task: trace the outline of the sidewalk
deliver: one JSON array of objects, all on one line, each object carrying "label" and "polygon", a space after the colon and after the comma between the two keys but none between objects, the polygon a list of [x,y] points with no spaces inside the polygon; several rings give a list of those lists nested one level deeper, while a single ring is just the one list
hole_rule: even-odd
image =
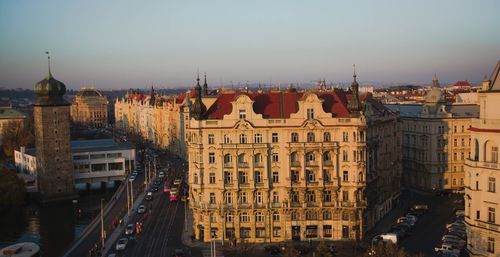
[{"label": "sidewalk", "polygon": [[142,205],[142,203],[147,191],[143,191],[136,199],[135,202],[130,211],[131,211],[130,216],[126,214],[122,217],[123,221],[123,225],[118,225],[109,236],[106,237],[105,245],[101,256],[106,256],[107,253],[112,249],[113,249],[115,243],[122,234],[132,216],[137,214],[133,211],[136,210],[141,203]]}]

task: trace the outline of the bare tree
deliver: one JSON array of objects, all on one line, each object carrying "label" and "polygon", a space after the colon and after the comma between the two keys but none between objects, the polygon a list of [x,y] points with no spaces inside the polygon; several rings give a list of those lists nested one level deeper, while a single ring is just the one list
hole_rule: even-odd
[{"label": "bare tree", "polygon": [[3,151],[7,157],[12,158],[14,154],[14,150],[19,150],[21,146],[30,147],[34,147],[34,131],[32,118],[28,118],[25,122],[17,121],[9,121],[3,129],[2,133],[2,137]]}]

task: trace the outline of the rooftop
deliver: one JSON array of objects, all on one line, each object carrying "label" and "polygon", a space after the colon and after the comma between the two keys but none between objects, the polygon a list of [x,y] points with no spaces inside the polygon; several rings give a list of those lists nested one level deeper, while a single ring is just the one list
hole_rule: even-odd
[{"label": "rooftop", "polygon": [[[479,109],[480,111],[479,105],[473,104],[446,104],[445,107],[446,112],[451,113],[453,118],[475,118],[479,117]],[[386,107],[393,111],[399,112],[401,117],[405,118],[409,118],[418,117],[422,110],[423,104],[385,104]]]},{"label": "rooftop", "polygon": [[[127,142],[116,142],[112,139],[97,139],[93,140],[80,140],[70,141],[72,154],[73,153],[90,152],[105,151],[128,150],[134,149],[134,147],[131,143]],[[26,154],[34,156],[36,155],[36,148],[30,148],[25,150]]]},{"label": "rooftop", "polygon": [[22,119],[26,118],[26,115],[23,113],[14,109],[11,107],[0,107],[0,119]]}]

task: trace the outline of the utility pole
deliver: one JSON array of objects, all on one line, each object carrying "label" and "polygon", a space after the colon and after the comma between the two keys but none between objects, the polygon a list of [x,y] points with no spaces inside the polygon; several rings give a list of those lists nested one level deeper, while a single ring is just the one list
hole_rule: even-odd
[{"label": "utility pole", "polygon": [[101,244],[103,249],[104,247],[104,225],[103,208],[103,204],[104,198],[101,198]]},{"label": "utility pole", "polygon": [[126,184],[127,198],[127,215],[130,216],[130,202],[129,198],[130,200],[129,193],[129,184],[128,180],[126,180]]}]

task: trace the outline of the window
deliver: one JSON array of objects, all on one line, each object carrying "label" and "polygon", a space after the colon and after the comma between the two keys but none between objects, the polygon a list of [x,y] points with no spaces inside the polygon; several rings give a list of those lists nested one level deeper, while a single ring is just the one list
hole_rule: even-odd
[{"label": "window", "polygon": [[225,184],[231,184],[232,182],[232,172],[228,171],[225,171],[224,174],[224,178]]},{"label": "window", "polygon": [[240,238],[250,238],[250,228],[246,228],[242,227],[241,229],[240,227]]},{"label": "window", "polygon": [[239,112],[239,118],[242,119],[246,119],[246,110],[244,109],[240,109]]},{"label": "window", "polygon": [[349,191],[343,191],[343,201],[349,201]]},{"label": "window", "polygon": [[226,192],[225,195],[225,203],[228,204],[232,204],[232,193],[230,192]]},{"label": "window", "polygon": [[307,119],[314,119],[314,109],[307,109]]},{"label": "window", "polygon": [[209,176],[209,183],[211,184],[215,184],[215,173],[210,173]]},{"label": "window", "polygon": [[349,175],[348,171],[343,171],[343,181],[349,181]]},{"label": "window", "polygon": [[491,253],[495,253],[495,238],[491,237],[488,237],[488,242],[487,251]]},{"label": "window", "polygon": [[258,191],[260,192],[256,192],[255,197],[255,202],[259,204],[262,204],[263,202],[263,196],[262,192]]},{"label": "window", "polygon": [[260,171],[255,171],[255,182],[258,183],[262,183],[262,178],[263,180],[262,176],[262,172]]},{"label": "window", "polygon": [[299,171],[295,170],[293,170],[291,171],[292,175],[291,173],[292,182],[299,182]]},{"label": "window", "polygon": [[307,142],[313,142],[315,141],[315,137],[313,132],[308,132],[307,135]]},{"label": "window", "polygon": [[348,160],[348,154],[347,150],[343,150],[343,161],[347,162]]},{"label": "window", "polygon": [[295,152],[291,153],[291,154],[290,158],[291,162],[298,162],[298,156],[296,152]]},{"label": "window", "polygon": [[261,227],[257,227],[256,230],[256,238],[264,238],[265,236],[265,228]]},{"label": "window", "polygon": [[279,160],[279,158],[278,153],[272,153],[272,162],[278,162]]},{"label": "window", "polygon": [[247,142],[247,135],[245,134],[240,134],[239,138],[240,144],[246,144]]},{"label": "window", "polygon": [[262,134],[255,134],[254,137],[254,143],[262,143]]},{"label": "window", "polygon": [[194,183],[197,184],[198,182],[198,174],[196,173],[194,173]]},{"label": "window", "polygon": [[272,202],[275,203],[279,203],[279,196],[278,192],[273,192],[272,197]]},{"label": "window", "polygon": [[[452,180],[452,185],[455,186],[456,186],[456,180],[454,177]],[[455,168],[456,168],[456,167],[455,166]]]},{"label": "window", "polygon": [[255,154],[254,157],[254,163],[258,165],[262,163],[262,155],[260,154]]},{"label": "window", "polygon": [[214,162],[215,164],[215,153],[209,153],[209,163],[213,164]]},{"label": "window", "polygon": [[272,179],[273,183],[279,183],[279,173],[277,172],[273,172],[272,175]]},{"label": "window", "polygon": [[343,142],[348,142],[349,141],[348,136],[349,138],[348,132],[343,132]]},{"label": "window", "polygon": [[272,220],[275,221],[280,221],[280,214],[275,212],[275,213],[272,214]]},{"label": "window", "polygon": [[498,147],[492,147],[491,150],[491,162],[496,163],[498,162]]},{"label": "window", "polygon": [[239,183],[243,184],[248,183],[248,177],[247,172],[241,171],[239,171]]},{"label": "window", "polygon": [[478,211],[480,210],[476,211],[476,219],[479,220],[480,220],[480,211]]},{"label": "window", "polygon": [[281,235],[281,227],[273,227],[273,237],[280,237]]},{"label": "window", "polygon": [[331,159],[330,153],[331,152],[327,151],[323,153],[323,161],[330,161]]},{"label": "window", "polygon": [[492,177],[488,177],[488,191],[491,192],[496,192],[496,178]]},{"label": "window", "polygon": [[315,175],[314,171],[310,170],[306,170],[307,181],[310,182],[314,182],[315,180]]},{"label": "window", "polygon": [[224,135],[224,143],[226,144],[230,144],[231,143],[231,139],[229,135]]},{"label": "window", "polygon": [[294,221],[299,220],[299,216],[297,212],[292,212],[291,215],[291,220]]},{"label": "window", "polygon": [[248,213],[244,212],[240,214],[240,222],[245,222],[243,223],[250,222],[250,217]]},{"label": "window", "polygon": [[248,203],[248,199],[247,192],[241,192],[240,195],[240,203],[244,204]]},{"label": "window", "polygon": [[298,192],[294,191],[292,191],[291,194],[291,201],[294,203],[298,203],[299,201],[299,196]]},{"label": "window", "polygon": [[323,225],[323,236],[329,238],[331,238],[333,233],[332,232],[332,226],[330,225]]},{"label": "window", "polygon": [[216,223],[217,221],[216,215],[212,213],[211,213],[209,217],[210,218],[210,222],[212,223]]},{"label": "window", "polygon": [[306,160],[307,162],[311,162],[315,160],[315,156],[313,152],[308,152],[306,155]]},{"label": "window", "polygon": [[488,210],[488,222],[493,223],[495,223],[495,208],[489,207]]},{"label": "window", "polygon": [[347,221],[349,220],[349,213],[345,211],[345,212],[342,213],[342,220]]},{"label": "window", "polygon": [[306,214],[306,220],[316,220],[317,218],[317,213],[314,211],[307,211]]},{"label": "window", "polygon": [[272,133],[272,143],[277,143],[278,141],[278,133]]},{"label": "window", "polygon": [[215,204],[216,202],[215,193],[210,193],[210,197],[209,202],[211,204]]},{"label": "window", "polygon": [[230,154],[226,154],[224,157],[224,163],[227,164],[232,162],[232,156]]},{"label": "window", "polygon": [[330,142],[331,140],[331,136],[329,132],[325,132],[323,135],[323,141],[326,142]]},{"label": "window", "polygon": [[323,213],[323,220],[328,220],[332,219],[332,213],[330,211],[326,211],[324,212]]},{"label": "window", "polygon": [[306,194],[306,201],[309,202],[314,202],[316,201],[315,194],[313,191],[307,191]]},{"label": "window", "polygon": [[457,147],[457,139],[454,139],[454,146]]},{"label": "window", "polygon": [[208,137],[208,144],[214,144],[214,135],[213,134],[209,134]]},{"label": "window", "polygon": [[294,143],[298,142],[299,140],[299,138],[298,133],[293,132],[291,135],[291,142]]},{"label": "window", "polygon": [[255,221],[258,222],[264,222],[264,217],[263,213],[259,212],[258,211],[255,215]]},{"label": "window", "polygon": [[228,213],[227,215],[226,213],[226,223],[233,223],[234,219],[234,217],[232,213]]},{"label": "window", "polygon": [[238,163],[244,164],[245,162],[246,164],[245,158],[245,154],[242,154],[238,155]]},{"label": "window", "polygon": [[330,174],[329,170],[325,169],[323,171],[323,177],[325,182],[332,182],[331,178],[331,174]]},{"label": "window", "polygon": [[325,192],[324,190],[323,197],[323,201],[326,202],[331,202],[332,200],[332,192],[330,190],[326,190]]}]

